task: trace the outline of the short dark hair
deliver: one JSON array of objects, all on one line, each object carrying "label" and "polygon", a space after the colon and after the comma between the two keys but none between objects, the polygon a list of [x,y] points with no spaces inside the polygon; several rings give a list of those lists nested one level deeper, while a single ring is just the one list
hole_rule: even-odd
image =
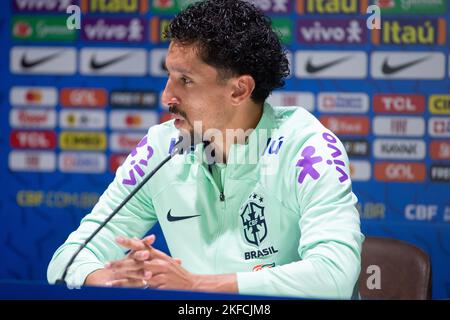
[{"label": "short dark hair", "polygon": [[255,88],[251,97],[256,102],[263,102],[273,90],[284,85],[284,78],[289,75],[289,64],[284,50],[277,35],[271,27],[271,20],[253,5],[246,1],[238,0],[208,0],[193,3],[174,17],[165,32],[165,36],[170,40],[184,44],[194,44],[198,47],[201,59],[206,63],[222,71],[222,75],[240,75],[249,74],[255,81]]}]

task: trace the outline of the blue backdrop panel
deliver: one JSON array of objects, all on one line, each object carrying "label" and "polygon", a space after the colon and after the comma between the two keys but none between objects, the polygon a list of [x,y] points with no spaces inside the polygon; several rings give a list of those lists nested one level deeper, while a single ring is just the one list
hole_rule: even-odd
[{"label": "blue backdrop panel", "polygon": [[[0,182],[3,188],[0,199],[0,279],[44,280],[48,263],[54,251],[76,227],[114,177],[114,169],[145,133],[146,127],[166,120],[166,110],[160,104],[160,95],[166,83],[162,63],[167,45],[161,38],[161,30],[170,18],[190,1],[137,0],[133,1],[68,1],[81,7],[81,30],[68,32],[65,26],[67,1],[12,1],[4,1],[0,16],[0,152]],[[450,179],[450,87],[448,24],[450,15],[447,1],[413,2],[395,0],[375,2],[381,6],[381,30],[368,30],[366,8],[374,1],[254,0],[256,4],[271,16],[290,54],[291,74],[284,87],[270,98],[278,104],[298,104],[308,108],[345,142],[352,164],[353,187],[358,198],[363,232],[367,235],[389,236],[414,243],[430,254],[433,267],[433,298],[450,298],[450,196],[448,190]],[[168,251],[160,230],[156,226],[157,246]],[[102,62],[119,57],[119,62],[108,67],[101,67]],[[52,63],[41,61],[46,56]]]}]

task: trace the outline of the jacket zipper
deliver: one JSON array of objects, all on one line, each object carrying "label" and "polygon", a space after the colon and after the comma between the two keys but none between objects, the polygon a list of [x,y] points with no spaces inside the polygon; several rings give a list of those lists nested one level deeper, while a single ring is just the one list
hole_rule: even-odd
[{"label": "jacket zipper", "polygon": [[218,186],[214,178],[214,176],[212,170],[212,166],[210,165],[208,165],[208,170],[211,176],[211,180],[214,185],[219,193],[219,200],[222,202],[226,201],[225,200],[224,190],[222,182],[222,178],[220,176],[220,183]]}]

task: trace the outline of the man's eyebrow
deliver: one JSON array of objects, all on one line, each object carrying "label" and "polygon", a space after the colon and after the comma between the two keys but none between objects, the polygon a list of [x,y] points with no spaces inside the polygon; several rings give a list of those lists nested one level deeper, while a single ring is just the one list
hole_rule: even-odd
[{"label": "man's eyebrow", "polygon": [[[188,69],[181,67],[175,66],[177,67],[172,68],[172,72],[173,71],[188,75],[192,75],[194,73]],[[165,60],[164,60],[162,64],[162,68],[163,67],[165,71],[169,71],[168,70]]]}]

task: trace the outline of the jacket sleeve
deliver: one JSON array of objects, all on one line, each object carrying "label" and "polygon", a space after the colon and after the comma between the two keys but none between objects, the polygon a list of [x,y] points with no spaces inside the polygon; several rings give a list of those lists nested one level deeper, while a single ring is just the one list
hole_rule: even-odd
[{"label": "jacket sleeve", "polygon": [[354,292],[360,272],[360,265],[361,245],[364,238],[360,231],[360,223],[359,214],[355,206],[357,199],[352,190],[349,169],[349,162],[342,143],[327,130],[312,136],[299,148],[291,162],[288,170],[283,172],[291,181],[291,190],[295,190],[295,199],[299,213],[298,225],[301,235],[298,245],[299,261],[255,272],[237,273],[239,292],[245,294],[263,294],[277,296],[291,296],[309,298],[350,299]]},{"label": "jacket sleeve", "polygon": [[[136,237],[141,238],[155,224],[157,220],[150,196],[147,184],[125,205],[91,241],[85,249],[81,251],[77,258],[69,269],[66,280],[69,287],[80,287],[91,272],[103,268],[105,262],[122,258],[126,249],[117,245],[115,241],[117,236]],[[145,136],[127,158],[122,166],[118,168],[115,178],[102,195],[92,211],[82,219],[80,225],[77,230],[71,233],[65,243],[56,250],[48,266],[47,277],[49,283],[54,283],[62,274],[72,255],[79,247],[129,194],[145,176],[147,172],[147,167],[152,168],[155,161],[152,147]]]}]

